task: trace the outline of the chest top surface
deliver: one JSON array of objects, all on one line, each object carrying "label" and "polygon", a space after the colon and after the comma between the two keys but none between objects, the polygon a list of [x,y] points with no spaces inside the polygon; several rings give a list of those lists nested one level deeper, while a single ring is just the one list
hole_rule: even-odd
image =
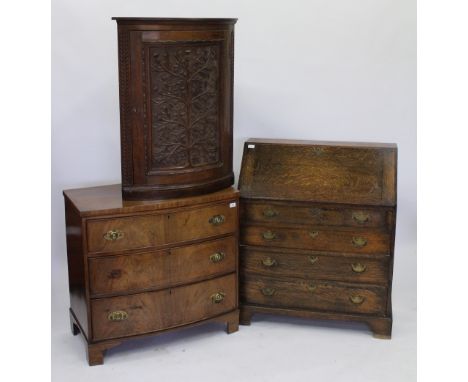
[{"label": "chest top surface", "polygon": [[191,197],[146,201],[128,201],[122,199],[121,186],[120,184],[101,186],[67,190],[63,191],[65,198],[71,202],[73,206],[77,209],[81,216],[86,217],[98,216],[106,214],[114,214],[133,213],[158,210],[172,208],[176,208],[208,203],[214,203],[225,200],[237,198],[238,192],[232,187],[216,192],[199,196]]},{"label": "chest top surface", "polygon": [[397,148],[395,144],[340,142],[304,141],[260,139],[250,139],[245,143],[239,184],[239,188],[242,198],[295,201],[392,206],[396,205],[396,180]]}]

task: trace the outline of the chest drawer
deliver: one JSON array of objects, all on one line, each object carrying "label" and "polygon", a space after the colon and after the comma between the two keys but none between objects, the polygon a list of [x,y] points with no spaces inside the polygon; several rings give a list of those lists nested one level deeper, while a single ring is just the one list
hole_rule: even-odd
[{"label": "chest drawer", "polygon": [[241,215],[243,221],[260,222],[273,222],[289,224],[335,226],[366,227],[382,227],[386,226],[386,217],[387,213],[384,209],[354,208],[326,207],[319,205],[300,205],[273,203],[251,202],[243,201],[241,205]]},{"label": "chest drawer", "polygon": [[151,248],[182,242],[210,237],[235,232],[238,223],[237,212],[237,207],[230,208],[231,202],[177,212],[106,219],[92,219],[87,222],[88,251],[93,254],[97,254],[139,249]]},{"label": "chest drawer", "polygon": [[390,249],[390,237],[388,233],[370,229],[366,230],[322,229],[315,227],[308,229],[303,227],[293,228],[250,225],[246,225],[241,228],[241,244],[246,245],[304,249],[323,251],[353,253],[371,253],[388,254]]},{"label": "chest drawer", "polygon": [[241,247],[240,252],[240,259],[242,270],[246,273],[252,273],[272,277],[294,277],[308,279],[330,280],[363,283],[372,283],[385,285],[388,283],[389,261],[389,257],[379,259],[367,257],[335,256],[262,250],[249,247]]},{"label": "chest drawer", "polygon": [[203,243],[146,253],[89,258],[89,268],[90,290],[92,296],[113,293],[118,293],[150,289],[163,288],[183,283],[188,283],[216,275],[236,271],[236,259],[237,249],[235,236]]},{"label": "chest drawer", "polygon": [[183,325],[218,315],[235,309],[237,303],[236,284],[236,275],[230,275],[186,286],[152,292],[109,298],[95,299],[91,301],[93,332],[93,340],[99,340],[136,335]]},{"label": "chest drawer", "polygon": [[241,286],[241,298],[244,303],[276,307],[295,308],[302,308],[333,312],[340,312],[384,315],[386,310],[386,300],[387,288],[377,286],[360,286],[348,284],[310,280],[287,279],[287,278],[276,279],[245,274]]}]

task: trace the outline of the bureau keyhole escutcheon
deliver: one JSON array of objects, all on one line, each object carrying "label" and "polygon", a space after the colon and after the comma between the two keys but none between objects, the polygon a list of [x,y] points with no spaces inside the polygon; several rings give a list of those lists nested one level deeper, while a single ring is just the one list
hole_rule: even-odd
[{"label": "bureau keyhole escutcheon", "polygon": [[273,288],[267,287],[263,287],[265,288],[261,288],[261,291],[264,296],[272,296],[275,294],[276,290]]},{"label": "bureau keyhole escutcheon", "polygon": [[309,259],[310,264],[314,264],[318,261],[318,257],[316,256],[308,256],[308,261]]}]

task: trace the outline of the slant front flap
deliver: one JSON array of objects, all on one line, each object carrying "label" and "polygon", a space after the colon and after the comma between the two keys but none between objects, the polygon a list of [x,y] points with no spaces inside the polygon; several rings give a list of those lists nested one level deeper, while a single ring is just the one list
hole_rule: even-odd
[{"label": "slant front flap", "polygon": [[290,200],[330,203],[380,205],[396,205],[396,172],[397,150],[396,145],[388,144],[337,143],[308,141],[260,140],[256,139],[245,142],[239,186],[242,198]]}]

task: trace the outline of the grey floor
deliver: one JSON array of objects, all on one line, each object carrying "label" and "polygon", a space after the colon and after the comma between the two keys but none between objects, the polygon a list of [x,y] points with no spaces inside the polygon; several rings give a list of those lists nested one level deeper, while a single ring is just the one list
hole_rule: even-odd
[{"label": "grey floor", "polygon": [[67,313],[68,301],[66,275],[62,274],[53,279],[52,298],[52,371],[53,381],[136,381],[141,382],[152,381],[270,381],[303,381],[307,380],[340,382],[391,381],[416,381],[416,249],[414,244],[396,247],[393,296],[394,323],[392,340],[375,340],[365,325],[360,324],[338,323],[259,315],[254,317],[251,326],[241,326],[239,331],[230,335],[225,334],[223,325],[212,324],[128,342],[107,352],[104,365],[91,367],[87,365],[83,340],[79,336],[73,337],[70,332]]}]

